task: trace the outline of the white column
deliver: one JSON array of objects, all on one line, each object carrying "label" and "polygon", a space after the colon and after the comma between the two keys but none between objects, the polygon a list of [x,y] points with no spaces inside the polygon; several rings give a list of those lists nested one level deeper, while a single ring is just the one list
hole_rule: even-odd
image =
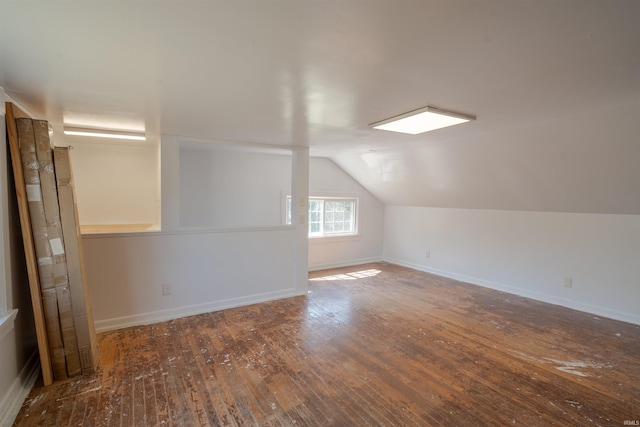
[{"label": "white column", "polygon": [[294,268],[294,281],[298,295],[306,295],[308,288],[308,208],[309,186],[309,147],[295,147],[293,152],[292,167],[292,222],[296,227],[296,232],[294,246],[295,253]]},{"label": "white column", "polygon": [[161,210],[160,215],[162,231],[172,231],[180,228],[179,215],[179,142],[175,136],[161,135],[160,144],[160,164],[161,186],[160,190],[161,198]]}]

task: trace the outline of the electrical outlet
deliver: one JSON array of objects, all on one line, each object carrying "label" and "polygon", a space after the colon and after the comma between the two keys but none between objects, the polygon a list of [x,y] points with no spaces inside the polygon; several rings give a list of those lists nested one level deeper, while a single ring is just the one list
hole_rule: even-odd
[{"label": "electrical outlet", "polygon": [[425,258],[430,258],[430,252],[431,251],[427,250],[425,252]]},{"label": "electrical outlet", "polygon": [[564,280],[564,287],[568,288],[572,288],[572,277],[565,277]]},{"label": "electrical outlet", "polygon": [[172,294],[172,285],[170,284],[163,284],[162,287],[162,292],[163,296],[173,295]]}]

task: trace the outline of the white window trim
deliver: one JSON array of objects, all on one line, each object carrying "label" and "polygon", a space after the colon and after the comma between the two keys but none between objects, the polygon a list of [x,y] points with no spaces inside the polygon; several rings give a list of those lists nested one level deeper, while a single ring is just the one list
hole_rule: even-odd
[{"label": "white window trim", "polygon": [[[0,241],[1,239],[0,249],[0,342],[14,329],[14,322],[18,313],[17,309],[8,310],[9,288],[8,262],[6,254],[8,238],[8,181],[6,173],[8,170],[8,161],[6,151],[4,148],[0,154],[0,170],[4,171],[0,177]],[[0,130],[2,134],[0,138],[1,145],[6,146],[5,108],[4,90],[0,86],[0,119],[2,123]]]},{"label": "white window trim", "polygon": [[[307,198],[310,200],[316,199],[327,200],[344,200],[353,201],[355,210],[354,215],[354,231],[346,233],[308,234],[309,240],[324,239],[341,239],[346,240],[351,238],[360,236],[359,229],[359,206],[360,202],[358,196],[347,194],[343,194],[337,195],[333,193],[327,193],[317,194],[315,193]],[[283,223],[288,225],[289,201],[291,198],[291,194],[283,192],[284,208]],[[320,221],[324,221],[323,217]],[[323,216],[324,214],[324,207],[323,209]]]},{"label": "white window trim", "polygon": [[[4,325],[6,321],[5,317],[8,317],[8,301],[9,297],[8,290],[9,283],[7,257],[6,251],[8,247],[8,179],[7,175],[8,169],[8,165],[7,150],[3,148],[0,154],[0,171],[2,171],[0,178],[0,238],[1,242],[0,247],[0,326]],[[3,147],[7,147],[6,138],[6,118],[4,90],[0,86],[0,119],[2,123],[0,125],[0,142]]]},{"label": "white window trim", "polygon": [[6,186],[3,184],[7,181],[2,178],[2,185],[0,185],[0,238],[2,242],[0,246],[0,323],[0,327],[4,321],[4,319],[9,312],[8,308],[9,290],[8,286],[9,286],[8,268],[7,261],[8,262],[5,249],[8,239],[6,224],[5,205],[5,193]]}]

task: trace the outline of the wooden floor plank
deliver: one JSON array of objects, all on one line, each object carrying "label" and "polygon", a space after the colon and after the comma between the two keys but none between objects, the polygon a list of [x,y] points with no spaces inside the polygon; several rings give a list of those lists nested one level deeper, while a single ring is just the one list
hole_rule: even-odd
[{"label": "wooden floor plank", "polygon": [[308,295],[100,334],[101,366],[94,374],[33,388],[22,408],[14,426],[219,426],[282,426],[373,425],[377,426],[472,425],[572,425],[617,426],[640,419],[640,326],[615,321],[487,289],[385,263],[378,263],[311,273]]}]

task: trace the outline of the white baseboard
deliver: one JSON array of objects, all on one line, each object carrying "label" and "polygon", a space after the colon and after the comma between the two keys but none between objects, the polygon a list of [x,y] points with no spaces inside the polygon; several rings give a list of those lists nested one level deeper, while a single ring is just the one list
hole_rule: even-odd
[{"label": "white baseboard", "polygon": [[501,283],[455,273],[393,258],[385,258],[385,261],[391,263],[440,276],[449,278],[476,285],[532,299],[543,302],[561,306],[599,316],[630,323],[640,325],[640,316],[632,313],[621,312],[604,307],[597,306],[541,293],[511,286]]},{"label": "white baseboard", "polygon": [[[640,316],[630,313],[626,313],[595,306],[514,287],[504,284],[433,268],[393,258],[371,257],[329,264],[309,265],[309,271],[313,271],[352,266],[383,261],[407,267],[472,284],[569,308],[604,317],[640,325]],[[155,323],[183,317],[269,301],[298,295],[295,288],[279,291],[194,305],[103,320],[95,321],[96,332],[101,332],[134,326]]]},{"label": "white baseboard", "polygon": [[40,363],[38,350],[36,350],[29,359],[7,391],[5,391],[0,404],[0,427],[11,427],[21,408],[23,403],[31,390],[40,372]]},{"label": "white baseboard", "polygon": [[[188,316],[206,313],[279,299],[291,297],[299,295],[295,289],[288,289],[286,290],[271,292],[243,297],[211,302],[200,304],[132,315],[116,318],[95,321],[96,332],[102,332],[134,326],[149,324],[165,321]],[[350,266],[382,261],[382,257],[373,257],[352,260],[344,262],[310,266],[309,271]]]},{"label": "white baseboard", "polygon": [[96,332],[101,332],[135,326],[155,323],[188,316],[212,312],[230,308],[259,303],[284,298],[292,297],[299,295],[295,289],[288,289],[277,291],[243,297],[229,299],[188,306],[138,314],[116,318],[95,321]]},{"label": "white baseboard", "polygon": [[308,270],[311,271],[315,271],[335,268],[346,267],[370,263],[379,262],[383,260],[382,257],[372,257],[370,258],[364,258],[338,262],[334,263],[321,264],[309,265]]}]

